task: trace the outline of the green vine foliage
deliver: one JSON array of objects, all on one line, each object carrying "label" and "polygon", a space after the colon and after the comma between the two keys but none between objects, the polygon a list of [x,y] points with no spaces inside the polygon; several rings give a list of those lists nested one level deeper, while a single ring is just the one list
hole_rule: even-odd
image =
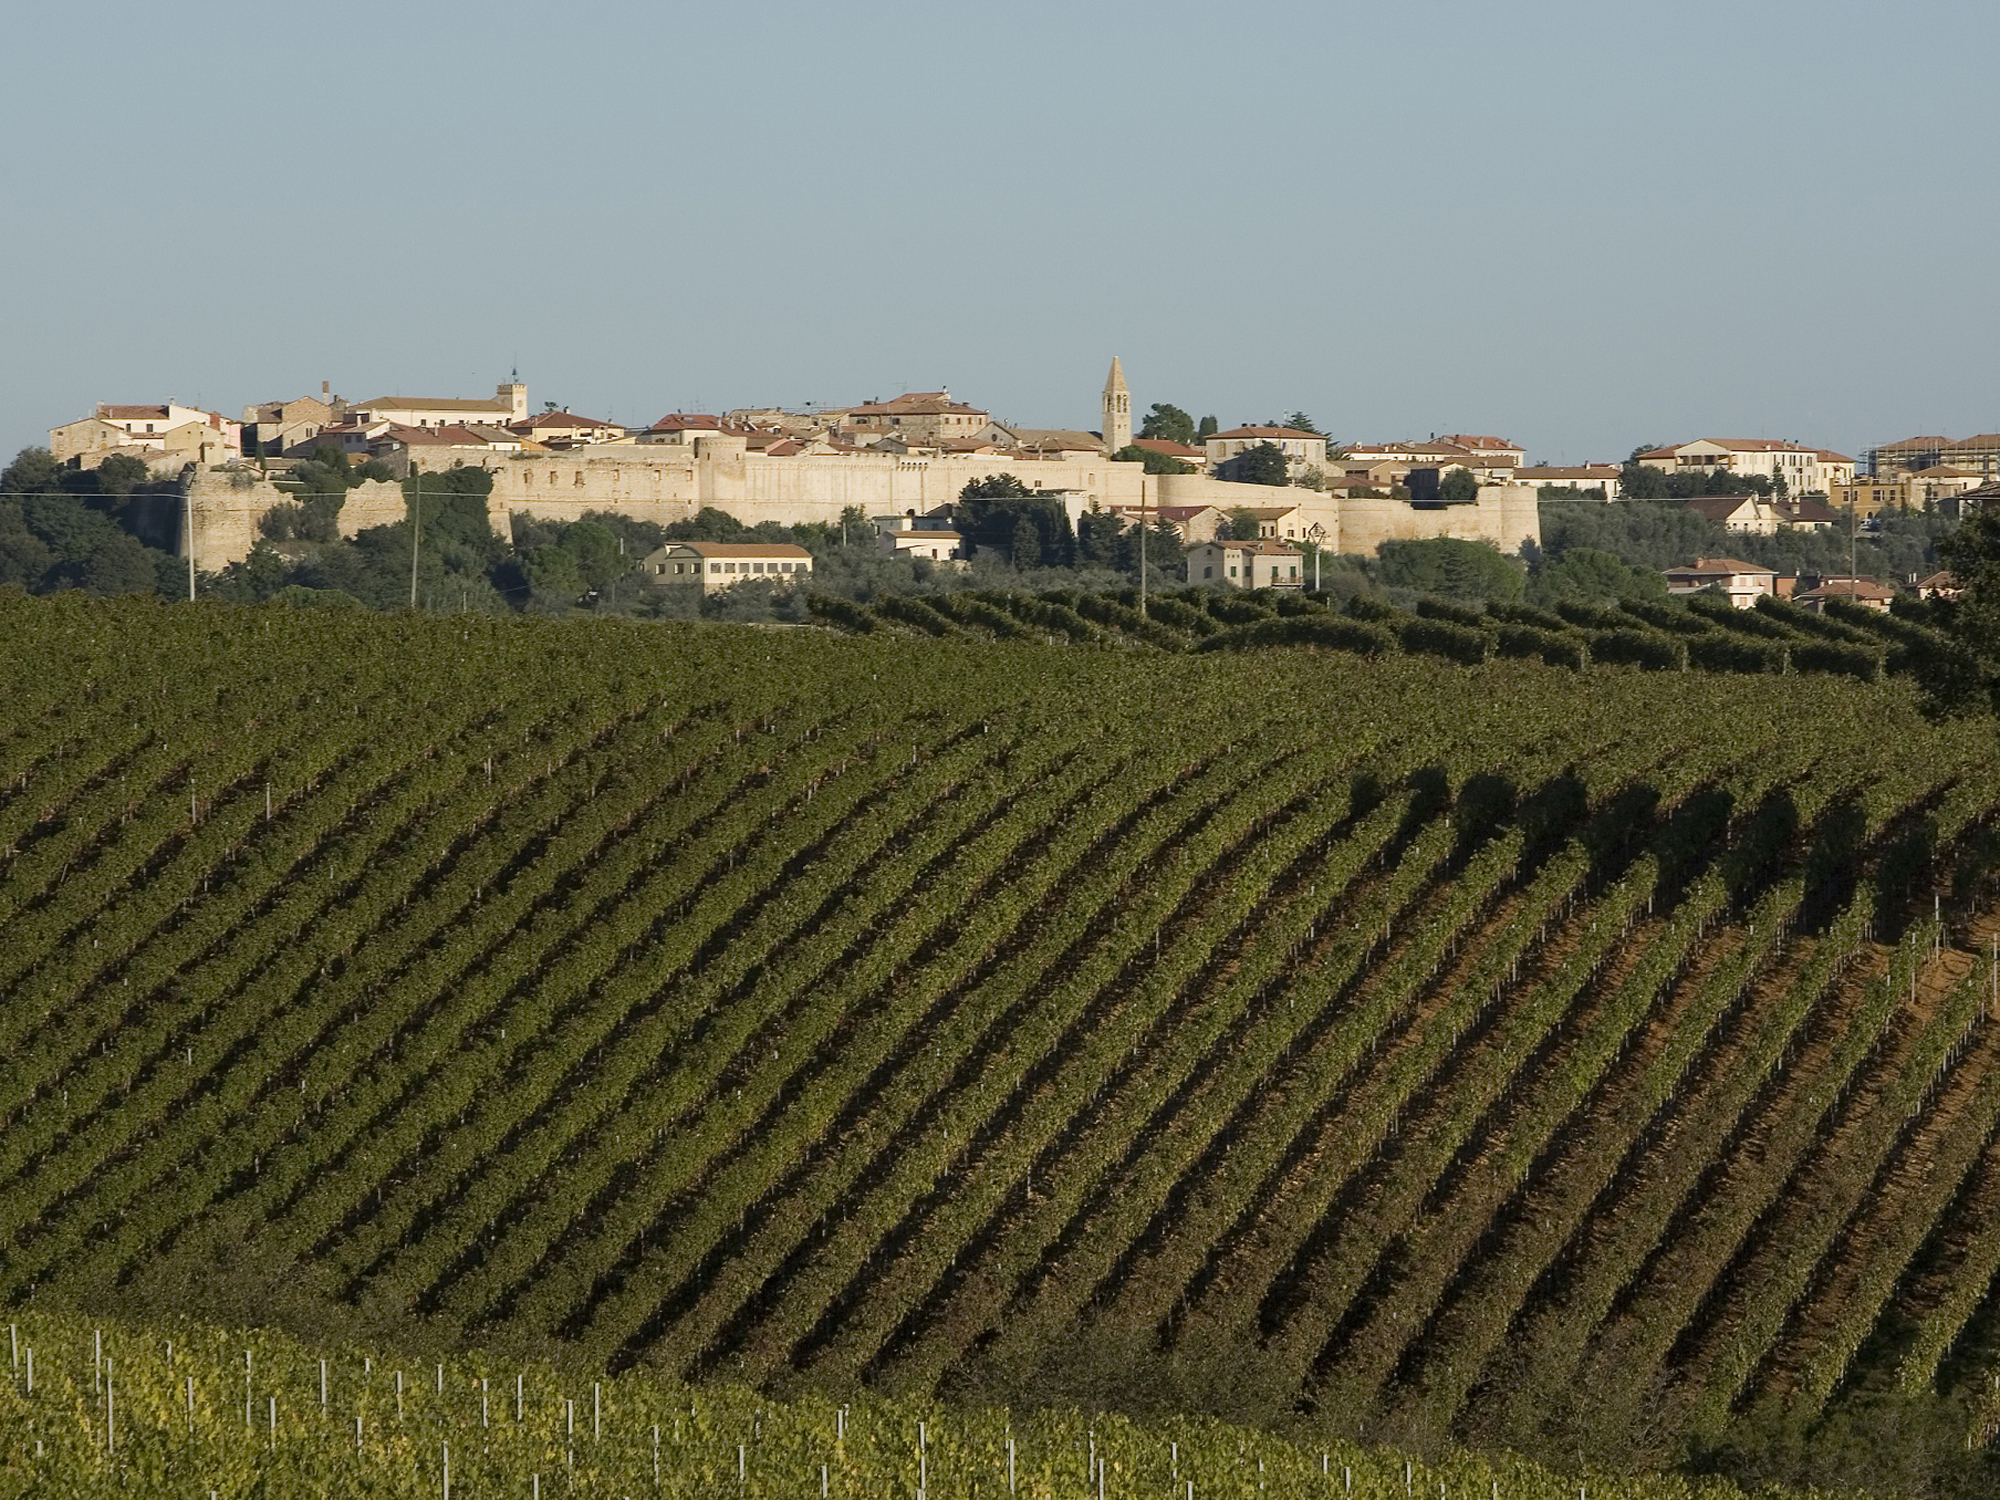
[{"label": "green vine foliage", "polygon": [[[937,1485],[993,1495],[1002,1420],[973,1410],[1069,1404],[1162,1424],[1103,1420],[1107,1494],[1395,1493],[1402,1464],[1351,1445],[1386,1443],[1435,1456],[1414,1486],[1552,1496],[1556,1480],[1513,1459],[1477,1463],[1462,1444],[1562,1468],[1828,1483],[1834,1456],[1893,1493],[1978,1494],[1999,1413],[2000,1030],[1995,1030],[1994,828],[2000,824],[1991,724],[1929,720],[1899,666],[1924,621],[1783,609],[1336,607],[1254,594],[962,592],[822,606],[816,628],[441,617],[0,594],[0,1299],[48,1354],[38,1406],[13,1371],[0,1399],[0,1493],[417,1493],[436,1448],[462,1453],[462,1493],[655,1493],[643,1432],[714,1402],[784,1447],[719,1437],[662,1479],[658,1492],[731,1490],[736,1441],[770,1459],[734,1492],[817,1493],[819,1422],[854,1411],[938,1412]],[[279,1441],[242,1431],[222,1337],[173,1320],[281,1329],[343,1353],[338,1424],[302,1394],[318,1355],[260,1334],[250,1397],[282,1402]],[[130,1376],[130,1446],[114,1466],[81,1343],[112,1318]],[[1082,1492],[1089,1419],[1022,1417],[1043,1495]],[[541,1392],[539,1425],[502,1439],[471,1427],[473,1381],[526,1368]],[[556,1397],[609,1379],[616,1452],[556,1442]],[[446,1364],[448,1400],[390,1422],[380,1370]],[[829,1469],[829,1496],[917,1484],[879,1458]],[[1695,1494],[1706,1481],[1581,1481],[1606,1493]],[[197,1412],[174,1427],[177,1380],[197,1379]]]}]

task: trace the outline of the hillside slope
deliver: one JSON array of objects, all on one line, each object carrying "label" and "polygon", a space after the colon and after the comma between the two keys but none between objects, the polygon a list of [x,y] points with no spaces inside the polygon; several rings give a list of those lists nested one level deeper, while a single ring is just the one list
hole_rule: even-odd
[{"label": "hillside slope", "polygon": [[1746,1418],[1813,1413],[1848,1392],[1962,1393],[1977,1424],[2000,1329],[2000,1028],[1993,1025],[1995,751],[1990,726],[1927,727],[1901,687],[1794,678],[1694,678],[1277,651],[1225,660],[712,628],[570,625],[0,598],[0,1300],[280,1322],[312,1334],[533,1351],[770,1387],[1035,1397],[1313,1425],[1411,1444],[1455,1438],[1625,1462],[1675,1459]]},{"label": "hillside slope", "polygon": [[[1112,1500],[1187,1494],[1243,1500],[1389,1500],[1414,1494],[1571,1500],[1579,1486],[1522,1461],[1449,1453],[1432,1462],[1332,1441],[1309,1446],[1195,1417],[1150,1424],[1060,1410],[1014,1413],[884,1399],[771,1401],[739,1386],[686,1387],[641,1375],[604,1379],[547,1365],[458,1356],[436,1362],[178,1322],[132,1323],[35,1315],[8,1324],[10,1362],[0,1363],[0,1497],[78,1500],[114,1492],[144,1500],[177,1500],[189,1494],[422,1498],[501,1496],[719,1495],[741,1500],[858,1500],[925,1493],[1048,1500],[1096,1493]],[[1586,1491],[1602,1500],[1737,1500],[1743,1492],[1723,1482],[1588,1474]]]}]

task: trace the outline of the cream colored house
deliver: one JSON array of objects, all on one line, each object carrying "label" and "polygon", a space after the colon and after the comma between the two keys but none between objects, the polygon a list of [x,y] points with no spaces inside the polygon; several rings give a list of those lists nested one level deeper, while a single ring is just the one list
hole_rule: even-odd
[{"label": "cream colored house", "polygon": [[1298,541],[1306,536],[1308,522],[1303,508],[1296,505],[1246,506],[1233,508],[1228,514],[1232,524],[1238,516],[1248,516],[1256,521],[1260,539]]},{"label": "cream colored house", "polygon": [[723,543],[688,541],[670,543],[648,554],[641,565],[648,582],[665,588],[678,584],[698,585],[705,595],[751,581],[791,584],[803,582],[812,572],[812,557],[805,549],[791,544],[771,543]]},{"label": "cream colored house", "polygon": [[636,440],[639,444],[657,445],[691,446],[698,437],[736,429],[711,413],[667,413],[637,435]]},{"label": "cream colored house", "polygon": [[1855,459],[1830,450],[1818,450],[1822,485],[1816,493],[1830,494],[1835,486],[1852,481],[1858,464]]},{"label": "cream colored house", "polygon": [[885,555],[926,560],[934,563],[964,565],[965,544],[962,535],[955,530],[903,528],[878,530],[878,547]]},{"label": "cream colored house", "polygon": [[1306,467],[1324,469],[1327,456],[1327,441],[1324,436],[1290,428],[1252,425],[1234,428],[1216,433],[1207,439],[1204,446],[1208,467],[1212,473],[1253,448],[1268,444],[1276,447],[1286,457],[1289,474],[1295,477]]},{"label": "cream colored house", "polygon": [[1776,570],[1732,558],[1699,558],[1693,564],[1665,570],[1669,594],[1691,594],[1718,587],[1736,608],[1745,609],[1753,607],[1757,599],[1775,594]]},{"label": "cream colored house", "polygon": [[1215,505],[1163,505],[1153,506],[1117,504],[1101,507],[1103,511],[1116,517],[1128,526],[1169,527],[1179,536],[1184,545],[1210,541],[1229,528],[1231,520],[1229,512]]},{"label": "cream colored house", "polygon": [[1827,450],[1806,448],[1793,443],[1764,439],[1705,439],[1643,452],[1636,459],[1641,466],[1664,473],[1728,473],[1783,482],[1790,495],[1830,494],[1834,484],[1853,478],[1854,460]]},{"label": "cream colored house", "polygon": [[1611,465],[1585,465],[1581,466],[1521,466],[1512,471],[1515,482],[1560,492],[1553,498],[1591,500],[1599,498],[1595,492],[1600,490],[1605,501],[1623,500],[1622,468]]},{"label": "cream colored house", "polygon": [[1187,580],[1191,584],[1221,585],[1238,588],[1280,588],[1299,589],[1304,588],[1303,555],[1296,549],[1274,540],[1262,539],[1254,541],[1218,540],[1191,546],[1186,551]]},{"label": "cream colored house", "polygon": [[1464,434],[1445,434],[1433,441],[1457,448],[1475,458],[1500,467],[1521,467],[1525,462],[1525,450],[1505,439],[1497,436]]},{"label": "cream colored house", "polygon": [[1764,496],[1696,496],[1684,502],[1685,507],[1730,530],[1759,535],[1774,535],[1782,524],[1782,519],[1774,503]]},{"label": "cream colored house", "polygon": [[386,396],[351,405],[351,419],[362,422],[385,421],[408,427],[443,427],[469,423],[502,426],[528,419],[527,387],[515,380],[497,385],[495,398],[486,399]]}]

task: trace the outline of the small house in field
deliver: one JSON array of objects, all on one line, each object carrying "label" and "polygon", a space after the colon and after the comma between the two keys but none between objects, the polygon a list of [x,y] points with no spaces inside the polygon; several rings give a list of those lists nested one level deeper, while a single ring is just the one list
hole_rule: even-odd
[{"label": "small house in field", "polygon": [[1914,579],[1912,586],[1920,599],[1957,599],[1962,591],[1962,587],[1954,575],[1947,571],[1940,571]]},{"label": "small house in field", "polygon": [[1826,578],[1812,589],[1796,595],[1793,602],[1815,614],[1824,614],[1829,602],[1837,600],[1884,613],[1888,613],[1895,592],[1870,578]]},{"label": "small house in field", "polygon": [[704,595],[752,581],[788,584],[802,583],[812,574],[812,555],[800,546],[782,543],[725,543],[685,541],[668,543],[644,557],[642,565],[646,581],[654,586],[697,585]]},{"label": "small house in field", "polygon": [[1760,535],[1774,535],[1781,525],[1778,511],[1768,499],[1754,495],[1696,496],[1684,502],[1686,508],[1731,531]]},{"label": "small house in field", "polygon": [[966,549],[963,536],[957,530],[922,528],[879,529],[877,539],[879,548],[885,555],[912,558],[962,567]]},{"label": "small house in field", "polygon": [[1237,588],[1304,588],[1303,555],[1293,547],[1268,539],[1251,540],[1216,540],[1187,548],[1186,553],[1187,581],[1192,584],[1220,585]]},{"label": "small house in field", "polygon": [[1776,571],[1756,564],[1730,558],[1699,558],[1692,564],[1664,570],[1669,594],[1691,594],[1714,588],[1724,594],[1736,608],[1752,608],[1758,598],[1776,594]]}]

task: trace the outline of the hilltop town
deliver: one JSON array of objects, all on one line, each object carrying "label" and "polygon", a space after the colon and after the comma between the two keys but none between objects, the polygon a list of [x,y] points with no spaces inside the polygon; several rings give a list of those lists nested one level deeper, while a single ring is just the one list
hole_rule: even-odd
[{"label": "hilltop town", "polygon": [[[82,477],[110,463],[151,480],[150,541],[209,575],[244,566],[261,546],[280,540],[319,463],[351,470],[329,512],[342,539],[405,521],[410,476],[478,475],[494,534],[611,516],[666,529],[718,512],[746,529],[868,526],[882,554],[948,567],[1013,554],[1008,539],[974,536],[963,512],[969,487],[1003,481],[1002,496],[1042,506],[1074,535],[1090,528],[1170,538],[1173,556],[1142,547],[1169,578],[1221,586],[1308,588],[1328,558],[1377,558],[1386,544],[1441,540],[1485,544],[1507,557],[1542,555],[1545,525],[1572,507],[1670,501],[1727,539],[1878,531],[1885,513],[1953,518],[2000,493],[2000,436],[1913,438],[1872,448],[1861,458],[1779,439],[1704,438],[1636,449],[1623,462],[1545,465],[1509,437],[1455,432],[1408,441],[1339,441],[1303,413],[1228,427],[1160,401],[1138,418],[1121,361],[1112,359],[1093,429],[1029,428],[939,389],[835,406],[742,408],[716,413],[669,412],[640,429],[530,399],[528,385],[511,377],[487,397],[389,395],[350,401],[324,383],[318,395],[251,403],[236,417],[178,403],[108,404],[49,431],[49,456],[58,470]],[[1744,607],[1765,594],[1814,602],[1835,596],[1884,609],[1897,589],[1941,587],[1923,566],[1892,576],[1759,565],[1711,547],[1710,554],[1652,560],[1671,594],[1715,589]],[[795,582],[813,569],[808,549],[770,535],[734,543],[685,537],[647,552],[641,571],[654,584],[698,580],[705,594],[753,580]]]}]

